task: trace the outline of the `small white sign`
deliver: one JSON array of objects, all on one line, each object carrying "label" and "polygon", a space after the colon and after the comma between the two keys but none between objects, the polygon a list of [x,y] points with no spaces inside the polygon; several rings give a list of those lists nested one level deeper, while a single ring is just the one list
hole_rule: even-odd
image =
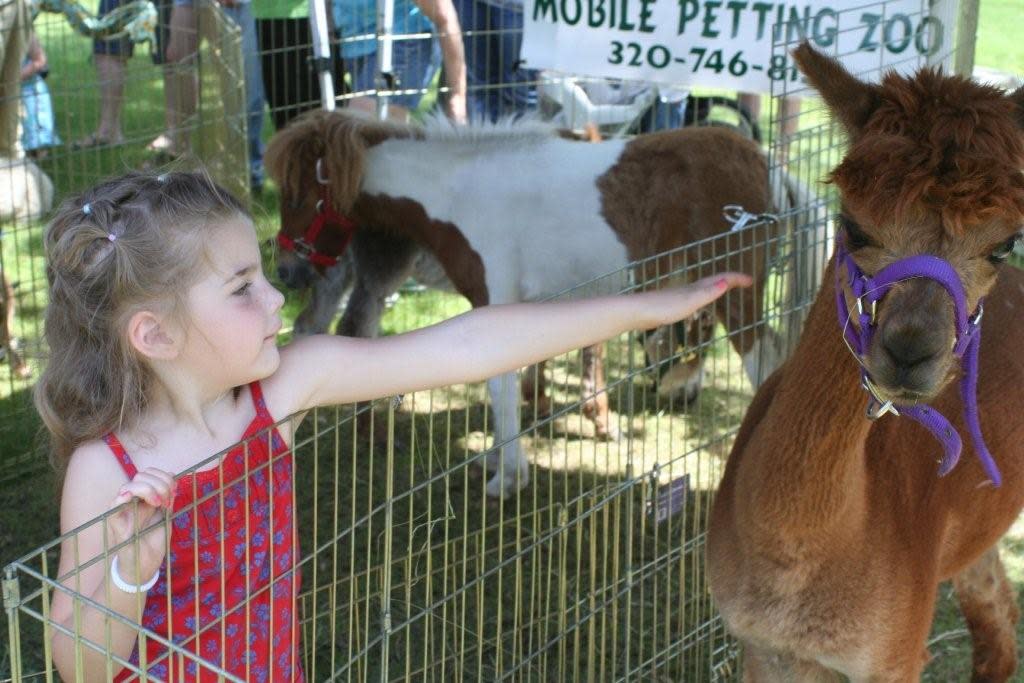
[{"label": "small white sign", "polygon": [[908,73],[925,64],[935,64],[953,51],[958,0],[894,0],[870,5],[863,0],[806,0],[795,2],[760,0],[524,0],[525,28],[522,53],[527,67],[618,79],[719,87],[755,92],[782,91],[782,81],[797,82],[799,77],[790,55],[772,53],[772,43],[796,45],[803,38],[827,54],[840,55],[845,66],[853,72],[876,77],[884,66]]}]

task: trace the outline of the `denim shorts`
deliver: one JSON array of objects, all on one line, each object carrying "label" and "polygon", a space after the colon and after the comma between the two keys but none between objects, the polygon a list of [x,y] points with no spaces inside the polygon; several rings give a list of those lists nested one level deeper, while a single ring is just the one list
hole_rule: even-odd
[{"label": "denim shorts", "polygon": [[[154,0],[158,11],[157,26],[155,27],[156,45],[152,46],[152,59],[155,64],[161,64],[169,37],[169,28],[172,0]],[[133,53],[133,44],[126,38],[111,40],[93,40],[93,54],[102,54],[116,56],[131,57]],[[100,0],[97,16],[102,16],[122,5],[122,0]]]},{"label": "denim shorts", "polygon": [[[390,96],[388,102],[411,110],[416,108],[440,68],[441,58],[439,42],[434,38],[422,38],[392,42],[392,73],[396,81],[395,90],[417,89],[419,92]],[[352,88],[356,92],[376,89],[375,79],[377,64],[377,52],[365,55],[344,58],[344,64],[352,79]]]}]

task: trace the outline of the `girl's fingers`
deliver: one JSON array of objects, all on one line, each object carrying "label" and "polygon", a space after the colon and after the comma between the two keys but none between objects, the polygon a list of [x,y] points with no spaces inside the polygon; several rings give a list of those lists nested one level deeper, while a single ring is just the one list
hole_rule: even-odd
[{"label": "girl's fingers", "polygon": [[721,293],[735,287],[749,287],[753,282],[751,276],[742,273],[730,272],[720,274],[703,278],[694,283],[699,289],[703,289]]},{"label": "girl's fingers", "polygon": [[[743,274],[730,272],[700,279],[691,285],[681,288],[682,297],[676,299],[675,306],[681,306],[672,314],[674,319],[686,317],[693,314],[699,309],[713,302],[733,287],[746,287],[753,283],[749,276]],[[678,292],[674,296],[679,297]]]},{"label": "girl's fingers", "polygon": [[176,483],[172,475],[164,471],[153,468],[146,468],[140,472],[138,476],[143,476],[147,482],[151,483],[167,501],[167,506],[170,507],[176,488]]},{"label": "girl's fingers", "polygon": [[120,489],[114,504],[120,504],[132,498],[137,498],[154,507],[171,507],[173,495],[173,482],[169,483],[164,479],[145,473],[139,473],[135,478]]}]

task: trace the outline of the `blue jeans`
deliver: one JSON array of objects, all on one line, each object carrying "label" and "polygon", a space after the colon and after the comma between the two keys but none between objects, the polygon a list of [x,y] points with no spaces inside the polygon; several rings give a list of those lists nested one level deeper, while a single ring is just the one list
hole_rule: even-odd
[{"label": "blue jeans", "polygon": [[520,115],[537,108],[537,70],[521,68],[519,64],[524,18],[522,9],[493,6],[482,0],[454,0],[464,36],[467,73],[467,114],[472,119],[484,118],[493,121],[504,115],[512,114]]},{"label": "blue jeans", "polygon": [[246,92],[247,132],[250,169],[250,184],[255,187],[261,187],[264,179],[263,148],[261,138],[265,101],[263,86],[261,62],[258,45],[254,18],[251,11],[250,3],[243,3],[230,7],[222,5],[221,9],[241,28],[241,47],[244,63],[244,83]]},{"label": "blue jeans", "polygon": [[686,99],[679,101],[671,102],[658,97],[654,101],[650,108],[645,111],[639,120],[637,132],[643,133],[682,127],[686,104]]},{"label": "blue jeans", "polygon": [[[418,89],[420,92],[395,95],[388,98],[388,103],[401,106],[411,111],[416,108],[440,67],[441,59],[440,45],[436,38],[423,39],[397,40],[392,43],[392,74],[396,80],[394,86],[396,90]],[[377,87],[375,80],[377,69],[377,52],[349,57],[343,56],[344,65],[351,75],[353,91],[358,92],[372,90]]]}]

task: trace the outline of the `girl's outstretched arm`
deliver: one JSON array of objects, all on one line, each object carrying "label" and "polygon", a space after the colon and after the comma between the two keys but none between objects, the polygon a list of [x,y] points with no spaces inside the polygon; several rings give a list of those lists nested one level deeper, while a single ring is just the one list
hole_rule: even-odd
[{"label": "girl's outstretched arm", "polygon": [[372,339],[350,338],[322,335],[300,339],[281,351],[281,367],[264,385],[273,409],[281,416],[317,406],[348,403],[453,384],[480,381],[574,349],[591,345],[630,330],[649,329],[688,317],[732,288],[751,284],[749,276],[728,272],[682,287],[635,294],[594,298],[567,302],[514,304],[483,307],[432,326],[399,335]]}]

